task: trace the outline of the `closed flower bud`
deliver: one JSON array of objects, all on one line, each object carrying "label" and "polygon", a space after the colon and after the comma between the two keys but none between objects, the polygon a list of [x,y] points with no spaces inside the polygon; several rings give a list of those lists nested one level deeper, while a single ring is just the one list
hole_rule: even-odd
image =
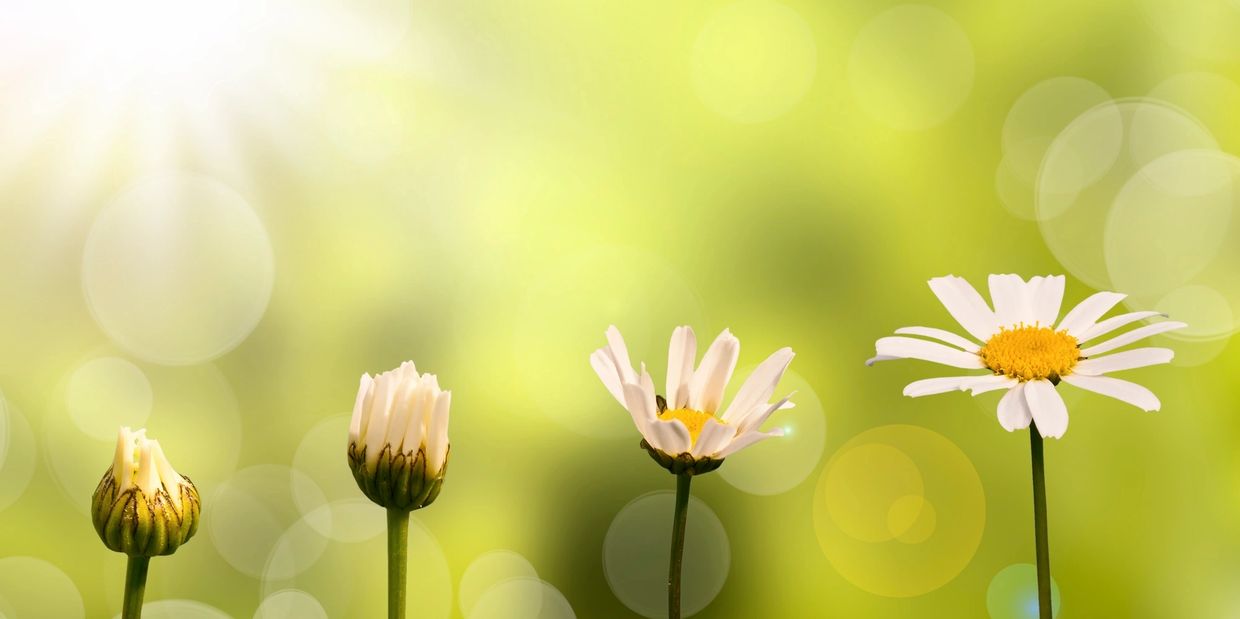
[{"label": "closed flower bud", "polygon": [[351,422],[347,454],[349,464],[359,488],[372,502],[389,509],[408,511],[424,507],[432,503],[440,492],[449,454],[448,423],[451,392],[441,390],[434,374],[418,374],[412,362],[405,362],[398,368],[373,378],[368,375],[362,377]]},{"label": "closed flower bud", "polygon": [[196,533],[199,521],[201,505],[198,491],[189,478],[179,475],[170,465],[157,441],[146,438],[145,430],[132,431],[124,426],[120,429],[113,465],[103,476],[92,498],[92,518],[96,531],[109,549],[137,557],[149,557],[172,554]]}]

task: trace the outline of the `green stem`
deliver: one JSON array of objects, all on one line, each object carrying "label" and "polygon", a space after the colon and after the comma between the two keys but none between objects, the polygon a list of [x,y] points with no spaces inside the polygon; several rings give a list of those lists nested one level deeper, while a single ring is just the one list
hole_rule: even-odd
[{"label": "green stem", "polygon": [[387,509],[388,551],[388,619],[405,619],[406,592],[407,556],[409,512],[404,510]]},{"label": "green stem", "polygon": [[668,583],[669,619],[681,619],[681,579],[688,504],[692,475],[683,473],[677,476],[677,485]]},{"label": "green stem", "polygon": [[1046,496],[1042,438],[1035,424],[1031,424],[1029,430],[1030,434],[1035,525],[1039,614],[1040,619],[1052,619],[1051,580],[1048,545],[1048,534]]},{"label": "green stem", "polygon": [[122,619],[140,619],[142,611],[144,593],[149,563],[149,557],[141,556],[128,556],[122,615]]}]

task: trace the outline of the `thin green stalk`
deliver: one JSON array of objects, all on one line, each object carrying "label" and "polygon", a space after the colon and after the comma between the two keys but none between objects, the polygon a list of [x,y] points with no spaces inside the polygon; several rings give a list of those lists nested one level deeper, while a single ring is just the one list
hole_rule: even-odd
[{"label": "thin green stalk", "polygon": [[388,508],[387,515],[388,549],[388,619],[404,619],[406,603],[406,582],[409,511]]},{"label": "thin green stalk", "polygon": [[1037,563],[1036,567],[1038,586],[1039,619],[1052,619],[1051,579],[1048,546],[1047,512],[1042,438],[1035,424],[1031,424],[1029,430],[1030,434],[1035,525],[1035,535]]},{"label": "thin green stalk", "polygon": [[149,557],[141,556],[128,556],[122,615],[122,619],[140,619],[142,611],[144,592],[149,564]]},{"label": "thin green stalk", "polygon": [[692,475],[682,473],[677,476],[677,485],[668,583],[669,619],[681,619],[681,580],[687,511]]}]

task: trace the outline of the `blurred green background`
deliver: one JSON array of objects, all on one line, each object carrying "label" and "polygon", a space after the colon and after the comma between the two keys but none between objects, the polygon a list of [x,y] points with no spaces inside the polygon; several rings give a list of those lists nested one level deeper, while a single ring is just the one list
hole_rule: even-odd
[{"label": "blurred green background", "polygon": [[924,281],[953,272],[983,287],[987,273],[1069,274],[1066,305],[1108,286],[1133,292],[1129,308],[1165,310],[1193,324],[1179,339],[1159,338],[1178,352],[1174,365],[1126,373],[1162,397],[1163,411],[1150,415],[1100,396],[1068,391],[1071,431],[1047,447],[1052,565],[1065,617],[1240,617],[1239,349],[1228,343],[1240,320],[1240,209],[1233,193],[1240,139],[1240,4],[1222,0],[1012,4],[767,1],[665,3],[315,1],[39,3],[19,0],[0,8],[0,479],[0,616],[109,617],[119,612],[124,560],[99,543],[85,514],[92,489],[111,460],[116,426],[144,426],[204,495],[204,527],[175,557],[154,560],[147,591],[148,617],[375,617],[384,609],[382,511],[362,501],[344,462],[347,421],[359,376],[412,359],[454,393],[449,477],[437,503],[416,515],[411,544],[411,617],[661,617],[673,479],[643,454],[629,418],[594,377],[586,359],[614,323],[661,383],[672,327],[690,323],[703,342],[728,326],[742,339],[741,369],[786,344],[799,353],[779,392],[796,389],[798,406],[771,419],[790,433],[746,451],[693,484],[684,607],[702,617],[1032,617],[1032,529],[1027,434],[1003,432],[993,416],[999,394],[904,399],[903,384],[951,371],[912,361],[866,369],[875,339],[908,324],[954,327]]}]

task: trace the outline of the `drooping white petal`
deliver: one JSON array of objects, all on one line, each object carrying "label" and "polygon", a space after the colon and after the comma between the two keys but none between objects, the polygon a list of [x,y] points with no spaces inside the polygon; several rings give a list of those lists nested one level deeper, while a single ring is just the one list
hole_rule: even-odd
[{"label": "drooping white petal", "polygon": [[779,401],[758,412],[749,415],[737,421],[737,430],[738,434],[742,434],[759,429],[774,412],[784,407],[784,406],[794,394],[790,394]]},{"label": "drooping white petal", "polygon": [[719,459],[723,459],[728,457],[738,451],[762,440],[769,438],[783,436],[783,429],[776,429],[770,432],[760,432],[755,430],[740,434],[714,456]]},{"label": "drooping white petal", "polygon": [[725,328],[708,349],[700,365],[695,372],[690,383],[690,407],[696,410],[712,414],[717,411],[723,398],[723,394],[735,368],[739,354],[739,340],[733,336],[729,330]]},{"label": "drooping white petal", "polygon": [[1166,317],[1166,315],[1156,311],[1141,311],[1118,315],[1099,322],[1092,327],[1084,331],[1081,335],[1077,337],[1078,343],[1084,343],[1119,328],[1140,320],[1157,316],[1161,316]]},{"label": "drooping white petal", "polygon": [[1033,419],[1024,394],[1025,383],[1017,383],[1017,385],[1009,389],[999,402],[997,412],[998,419],[1002,427],[1010,432],[1028,427]]},{"label": "drooping white petal", "polygon": [[650,423],[641,434],[650,445],[663,452],[673,456],[688,452],[690,448],[691,440],[687,427],[678,418],[667,421],[658,420]]},{"label": "drooping white petal", "polygon": [[1061,307],[1065,285],[1065,276],[1059,276],[1033,277],[1026,286],[1030,309],[1030,322],[1038,326],[1051,327],[1056,323]]},{"label": "drooping white petal", "polygon": [[609,343],[608,350],[623,382],[635,382],[637,378],[630,359],[624,339],[618,329],[614,325],[610,325],[606,332],[606,336]]},{"label": "drooping white petal", "polygon": [[934,328],[917,326],[897,328],[895,333],[902,335],[915,335],[932,338],[959,348],[968,352],[975,353],[980,350],[980,346],[964,337],[946,330]]},{"label": "drooping white petal", "polygon": [[791,348],[786,347],[776,351],[760,364],[746,380],[721,417],[724,422],[733,423],[738,421],[756,407],[767,402],[773,394],[778,383],[795,355]]},{"label": "drooping white petal", "polygon": [[1074,373],[1094,376],[1113,372],[1159,364],[1168,363],[1173,359],[1174,353],[1171,349],[1154,347],[1146,347],[1116,353],[1097,358],[1086,359],[1078,362],[1074,369]]},{"label": "drooping white petal", "polygon": [[985,375],[987,376],[974,377],[970,382],[961,388],[970,391],[974,396],[992,391],[1014,387],[1019,381],[1004,375]]},{"label": "drooping white petal", "polygon": [[349,437],[350,443],[357,443],[365,429],[365,420],[364,415],[366,411],[365,405],[368,397],[372,393],[373,383],[371,376],[367,373],[361,377],[350,424]]},{"label": "drooping white petal", "polygon": [[1057,327],[1058,331],[1067,331],[1070,335],[1077,337],[1091,329],[1097,323],[1098,319],[1126,297],[1124,294],[1113,292],[1098,292],[1087,298],[1071,310],[1064,317]]},{"label": "drooping white petal", "polygon": [[988,279],[991,298],[994,308],[995,319],[1000,326],[1010,326],[1018,324],[1031,322],[1032,313],[1025,282],[1020,276],[1013,274],[991,274]]},{"label": "drooping white petal", "polygon": [[1092,357],[1115,349],[1151,336],[1173,330],[1188,327],[1186,323],[1174,321],[1166,321],[1143,326],[1091,347],[1083,349],[1080,354],[1084,357]]},{"label": "drooping white petal", "polygon": [[872,366],[877,362],[894,360],[903,359],[904,357],[889,355],[877,355],[866,360],[865,364],[867,367]]},{"label": "drooping white petal", "polygon": [[956,376],[952,377],[939,377],[919,380],[909,384],[903,389],[903,395],[910,397],[919,397],[963,390],[970,380],[977,377],[971,376]]},{"label": "drooping white petal", "polygon": [[1063,377],[1063,381],[1076,387],[1111,397],[1133,405],[1147,412],[1158,411],[1161,405],[1159,400],[1155,394],[1143,386],[1129,381],[1111,377],[1074,374]]},{"label": "drooping white petal", "polygon": [[693,375],[693,365],[696,359],[696,337],[692,328],[688,326],[681,326],[674,329],[669,346],[667,383],[666,396],[669,408],[674,409],[687,407],[689,403],[689,384]]},{"label": "drooping white petal", "polygon": [[592,367],[610,393],[623,405],[625,404],[620,373],[607,349],[601,348],[590,355],[590,362]]},{"label": "drooping white petal", "polygon": [[929,280],[929,285],[942,304],[964,329],[980,341],[986,341],[999,330],[999,325],[994,313],[974,288],[963,278],[950,275]]},{"label": "drooping white petal", "polygon": [[713,455],[729,443],[736,434],[737,429],[730,425],[722,423],[714,418],[707,420],[702,430],[690,451],[690,455],[695,458]]},{"label": "drooping white petal", "polygon": [[878,339],[876,343],[876,350],[878,357],[893,357],[919,359],[965,369],[980,369],[985,366],[978,355],[970,353],[941,344],[924,340],[906,337],[891,336]]},{"label": "drooping white petal", "polygon": [[639,385],[629,383],[624,386],[626,401],[626,408],[630,413],[639,432],[645,435],[647,426],[655,422],[657,416],[654,395],[648,392]]},{"label": "drooping white petal", "polygon": [[1024,391],[1025,399],[1040,434],[1045,438],[1060,438],[1065,433],[1068,426],[1069,419],[1066,405],[1054,386],[1049,381],[1043,380],[1026,381]]},{"label": "drooping white petal", "polygon": [[427,439],[426,454],[428,471],[440,472],[445,462],[449,446],[448,432],[451,397],[451,391],[443,391],[435,399],[427,430]]}]

